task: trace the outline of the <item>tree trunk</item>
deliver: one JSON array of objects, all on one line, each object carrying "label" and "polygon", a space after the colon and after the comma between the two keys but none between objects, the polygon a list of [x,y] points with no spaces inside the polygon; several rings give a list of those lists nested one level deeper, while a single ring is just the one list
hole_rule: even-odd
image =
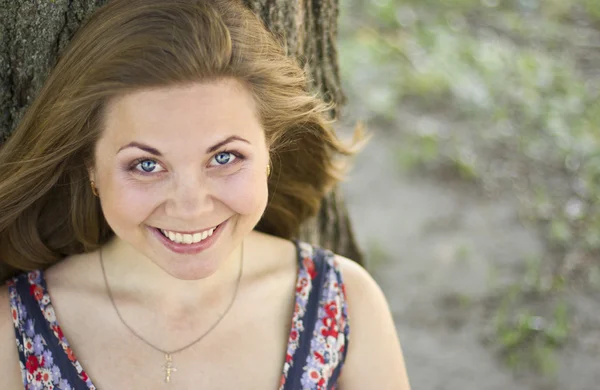
[{"label": "tree trunk", "polygon": [[[57,58],[81,23],[96,9],[105,4],[108,0],[0,0],[0,144],[6,139],[17,124],[24,111],[33,100]],[[344,99],[340,86],[335,39],[337,34],[338,0],[244,0],[247,6],[262,18],[266,25],[284,44],[288,54],[297,58],[311,77],[311,87],[322,94],[325,100],[342,104]],[[320,245],[361,263],[363,259],[356,243],[342,197],[338,188],[324,200],[317,218],[306,223],[302,230],[302,239]]]}]

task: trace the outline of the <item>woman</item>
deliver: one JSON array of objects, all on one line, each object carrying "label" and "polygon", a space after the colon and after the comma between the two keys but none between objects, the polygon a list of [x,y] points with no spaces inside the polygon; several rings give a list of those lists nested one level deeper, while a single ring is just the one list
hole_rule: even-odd
[{"label": "woman", "polygon": [[323,118],[328,108],[305,91],[306,78],[252,13],[233,0],[115,0],[97,12],[72,42],[20,124],[0,152],[0,255],[4,285],[0,296],[0,389],[162,389],[166,384],[178,389],[408,389],[402,354],[385,298],[371,277],[354,262],[299,242],[292,242],[302,222],[316,213],[321,198],[341,176],[335,160],[352,152],[337,140]]}]

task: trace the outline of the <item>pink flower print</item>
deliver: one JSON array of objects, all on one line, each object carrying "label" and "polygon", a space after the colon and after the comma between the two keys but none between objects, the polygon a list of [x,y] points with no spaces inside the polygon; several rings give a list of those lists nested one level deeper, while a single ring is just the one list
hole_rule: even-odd
[{"label": "pink flower print", "polygon": [[315,269],[314,261],[310,257],[306,257],[303,259],[303,263],[304,267],[310,276],[311,279],[316,279],[314,278],[318,275]]}]

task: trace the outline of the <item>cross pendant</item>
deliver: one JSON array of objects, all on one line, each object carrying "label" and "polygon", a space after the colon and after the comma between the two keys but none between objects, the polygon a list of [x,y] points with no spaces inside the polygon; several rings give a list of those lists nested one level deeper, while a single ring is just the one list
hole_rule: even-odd
[{"label": "cross pendant", "polygon": [[165,383],[170,383],[171,377],[172,372],[176,372],[177,370],[172,364],[172,355],[167,353],[165,356],[166,362],[163,366],[163,368],[165,372],[165,380],[164,378]]}]

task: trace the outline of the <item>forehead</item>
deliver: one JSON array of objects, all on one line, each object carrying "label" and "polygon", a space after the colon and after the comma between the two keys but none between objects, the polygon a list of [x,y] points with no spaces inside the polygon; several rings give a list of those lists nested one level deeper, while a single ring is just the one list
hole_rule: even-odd
[{"label": "forehead", "polygon": [[254,132],[262,132],[253,98],[245,86],[232,78],[204,83],[196,83],[178,86],[141,90],[114,99],[110,101],[105,112],[103,137],[122,142],[129,141],[133,138],[143,137],[152,139],[158,137],[162,143],[165,137],[176,138],[207,138],[213,134],[217,137],[232,132],[249,136]]}]

